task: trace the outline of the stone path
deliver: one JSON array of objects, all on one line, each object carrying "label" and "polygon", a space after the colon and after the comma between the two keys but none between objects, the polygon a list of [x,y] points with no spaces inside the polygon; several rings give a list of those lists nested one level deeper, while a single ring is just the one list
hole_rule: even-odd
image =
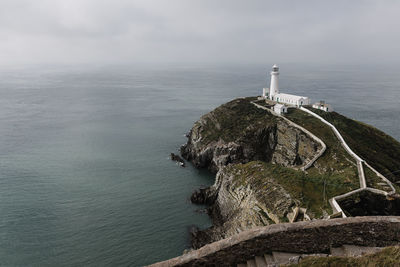
[{"label": "stone path", "polygon": [[[330,199],[329,202],[330,203],[334,213],[341,213],[342,217],[346,217],[346,216],[340,206],[337,202],[338,200],[343,199],[364,190],[370,191],[377,194],[384,194],[382,195],[394,194],[396,191],[391,182],[385,177],[373,168],[360,157],[353,151],[351,149],[335,126],[320,116],[306,108],[300,106],[300,110],[301,110],[315,117],[320,120],[331,128],[347,152],[356,160],[360,183],[360,188],[344,194],[342,195],[336,196]],[[363,165],[364,164],[369,168],[389,186],[393,190],[390,192],[388,192],[374,188],[367,187],[367,185]]]},{"label": "stone path", "polygon": [[[365,190],[372,192],[376,194],[386,195],[394,194],[396,191],[391,182],[366,162],[353,151],[348,145],[340,133],[335,126],[320,116],[310,110],[303,107],[300,107],[299,109],[317,118],[330,127],[346,151],[350,156],[354,158],[357,164],[358,176],[359,176],[360,188],[332,198],[329,201],[333,211],[332,217],[347,217],[338,203],[338,200],[340,200]],[[311,167],[318,158],[322,156],[326,149],[326,146],[324,142],[309,131],[297,124],[293,122],[285,117],[278,114],[274,112],[270,109],[256,103],[254,101],[250,102],[257,107],[267,111],[274,115],[283,119],[293,126],[305,132],[306,133],[322,145],[322,148],[311,161],[304,165],[301,169],[305,170]],[[379,189],[367,187],[367,185],[364,170],[364,165],[373,171],[392,191],[388,192]]]},{"label": "stone path", "polygon": [[351,149],[347,144],[342,136],[335,126],[324,119],[320,116],[313,112],[303,107],[300,107],[300,111],[301,110],[315,117],[320,120],[331,128],[336,136],[339,140],[346,151],[356,160],[359,176],[360,184],[360,188],[366,188],[366,181],[362,163],[365,161],[362,159],[354,152]]}]

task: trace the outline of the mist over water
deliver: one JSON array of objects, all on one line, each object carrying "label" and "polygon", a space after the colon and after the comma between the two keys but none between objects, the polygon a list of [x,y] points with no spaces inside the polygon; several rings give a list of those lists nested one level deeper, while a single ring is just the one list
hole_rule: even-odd
[{"label": "mist over water", "polygon": [[[211,224],[206,214],[195,211],[201,208],[190,203],[189,198],[192,191],[202,185],[212,185],[214,176],[205,171],[197,170],[190,166],[181,168],[168,159],[169,153],[176,152],[186,140],[184,135],[201,115],[236,97],[260,95],[263,87],[269,87],[269,65],[213,66],[175,66],[143,67],[121,66],[95,67],[37,67],[4,69],[0,71],[0,265],[67,266],[98,266],[123,265],[140,266],[180,255],[189,245],[189,228],[193,225],[207,228]],[[284,92],[309,96],[313,101],[324,100],[333,105],[335,110],[347,116],[370,124],[400,140],[400,77],[398,69],[367,66],[324,66],[280,65],[280,89]]]}]

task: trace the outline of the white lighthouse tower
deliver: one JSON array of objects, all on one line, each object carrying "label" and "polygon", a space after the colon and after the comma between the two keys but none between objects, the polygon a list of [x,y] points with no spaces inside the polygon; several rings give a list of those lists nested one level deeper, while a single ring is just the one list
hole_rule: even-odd
[{"label": "white lighthouse tower", "polygon": [[279,94],[279,83],[278,79],[279,75],[279,68],[275,63],[272,68],[271,75],[270,89],[269,96],[270,100],[274,100],[274,96],[277,94]]},{"label": "white lighthouse tower", "polygon": [[[281,105],[293,106],[302,107],[300,106],[310,105],[310,101],[309,97],[293,95],[292,94],[282,93],[279,92],[279,80],[278,82],[279,74],[279,68],[275,63],[272,67],[272,71],[270,72],[271,78],[270,84],[270,88],[263,88],[263,95],[258,99],[260,100],[265,99],[263,100],[269,99],[280,104],[277,108],[281,109],[284,107]],[[282,111],[279,111],[279,115],[280,113]],[[331,110],[331,108],[328,109]]]}]

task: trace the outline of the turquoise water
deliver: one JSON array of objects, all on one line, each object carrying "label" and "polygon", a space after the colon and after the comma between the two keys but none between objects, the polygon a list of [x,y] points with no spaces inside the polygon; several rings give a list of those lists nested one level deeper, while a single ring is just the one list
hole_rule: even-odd
[{"label": "turquoise water", "polygon": [[[236,97],[260,94],[266,82],[265,74],[269,66],[184,66],[134,67],[128,66],[88,67],[36,67],[0,69],[0,266],[101,266],[122,265],[139,266],[179,255],[189,246],[189,228],[193,225],[204,227],[211,225],[207,215],[198,211],[201,207],[193,205],[188,200],[192,191],[200,186],[213,184],[213,175],[190,167],[181,168],[168,159],[169,153],[177,151],[186,140],[184,135],[200,116],[222,103]],[[313,100],[326,99],[338,111],[348,116],[371,124],[400,139],[399,113],[400,79],[397,71],[364,67],[281,66],[280,84],[283,91],[311,96]]]}]

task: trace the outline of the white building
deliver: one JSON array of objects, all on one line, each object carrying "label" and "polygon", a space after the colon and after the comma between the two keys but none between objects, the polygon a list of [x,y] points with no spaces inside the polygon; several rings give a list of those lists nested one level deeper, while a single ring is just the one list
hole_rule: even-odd
[{"label": "white building", "polygon": [[333,111],[333,107],[329,104],[326,104],[325,101],[319,101],[321,102],[314,103],[312,106],[313,108],[325,111],[326,112],[331,112]]},{"label": "white building", "polygon": [[287,113],[287,107],[285,105],[277,103],[277,104],[274,105],[273,110],[276,113],[280,115],[284,113]]},{"label": "white building", "polygon": [[271,75],[271,79],[270,88],[263,88],[263,97],[264,99],[268,98],[269,99],[277,102],[280,103],[297,106],[310,105],[310,99],[307,97],[281,93],[279,91],[279,79],[278,81],[279,73],[279,67],[275,64],[272,68]]},{"label": "white building", "polygon": [[270,99],[279,103],[283,103],[291,105],[300,106],[306,105],[310,105],[310,101],[308,97],[292,95],[290,94],[279,93],[281,94],[276,94]]}]

